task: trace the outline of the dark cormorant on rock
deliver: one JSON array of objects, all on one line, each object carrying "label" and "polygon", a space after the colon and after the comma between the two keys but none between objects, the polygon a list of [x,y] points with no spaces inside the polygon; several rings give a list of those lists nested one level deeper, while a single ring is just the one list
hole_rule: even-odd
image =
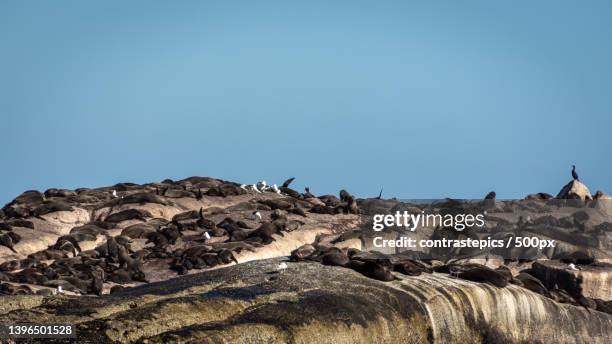
[{"label": "dark cormorant on rock", "polygon": [[485,197],[485,199],[491,199],[495,200],[496,196],[496,193],[493,191],[489,192]]},{"label": "dark cormorant on rock", "polygon": [[579,180],[578,173],[577,175],[575,165],[572,165],[572,176],[574,180]]}]

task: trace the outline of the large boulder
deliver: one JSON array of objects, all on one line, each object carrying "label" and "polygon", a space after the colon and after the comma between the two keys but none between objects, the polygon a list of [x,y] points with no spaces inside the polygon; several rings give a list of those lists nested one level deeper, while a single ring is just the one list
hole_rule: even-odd
[{"label": "large boulder", "polygon": [[556,198],[565,199],[580,199],[585,200],[593,198],[587,186],[578,180],[572,180],[561,189]]},{"label": "large boulder", "polygon": [[531,273],[543,282],[545,286],[550,289],[557,287],[565,290],[569,292],[576,291],[581,293],[585,296],[608,301],[612,300],[612,290],[610,273],[612,265],[604,263],[580,266],[580,270],[574,270],[568,269],[568,265],[558,261],[538,261],[532,264]]},{"label": "large boulder", "polygon": [[317,263],[287,263],[284,271],[278,272],[279,259],[261,260],[136,287],[98,298],[59,296],[29,296],[20,302],[26,306],[6,306],[0,312],[0,322],[10,323],[27,322],[71,323],[76,325],[79,338],[99,343],[174,343],[191,342],[214,343],[252,343],[256,342],[279,343],[395,343],[399,342],[422,343],[517,343],[572,342],[608,343],[612,332],[612,316],[598,311],[589,311],[581,307],[559,303],[514,284],[500,289],[489,284],[468,281],[437,273],[411,277],[400,275],[392,282],[383,282],[371,279],[349,269],[325,266]]}]

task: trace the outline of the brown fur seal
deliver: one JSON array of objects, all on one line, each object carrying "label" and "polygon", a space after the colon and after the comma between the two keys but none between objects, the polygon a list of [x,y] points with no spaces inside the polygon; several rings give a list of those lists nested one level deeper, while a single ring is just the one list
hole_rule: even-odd
[{"label": "brown fur seal", "polygon": [[282,193],[287,195],[293,198],[299,199],[302,198],[302,195],[298,192],[288,187],[284,187],[282,185],[279,189]]},{"label": "brown fur seal", "polygon": [[340,201],[346,202],[348,200],[347,198],[351,195],[345,190],[343,189],[339,191]]},{"label": "brown fur seal", "polygon": [[350,261],[349,257],[347,256],[345,252],[333,252],[331,253],[325,254],[322,258],[322,264],[326,265],[337,266],[346,266]]},{"label": "brown fur seal", "polygon": [[305,199],[312,198],[316,198],[316,196],[311,193],[309,187],[305,187],[305,192],[303,194],[303,198]]},{"label": "brown fur seal", "polygon": [[288,179],[283,182],[282,187],[287,188],[288,188],[291,183],[292,183],[295,178],[296,177],[292,177]]},{"label": "brown fur seal", "polygon": [[290,260],[293,261],[300,261],[305,259],[309,257],[315,253],[316,249],[313,245],[309,244],[304,244],[291,252],[291,255]]},{"label": "brown fur seal", "polygon": [[32,215],[37,217],[54,212],[61,211],[72,211],[73,209],[71,206],[63,202],[57,201],[47,201],[42,205],[36,208],[32,211]]},{"label": "brown fur seal", "polygon": [[359,210],[356,199],[352,196],[348,196],[347,199],[347,213],[352,214],[359,214]]},{"label": "brown fur seal", "polygon": [[[456,273],[456,276],[462,279],[473,281],[475,282],[488,283],[497,287],[502,288],[508,284],[510,279],[503,273],[494,270],[482,265],[472,264],[466,266],[461,266]],[[451,270],[451,275],[453,272]]]},{"label": "brown fur seal", "polygon": [[96,266],[95,265],[90,273],[92,278],[91,286],[90,287],[92,292],[96,294],[97,295],[102,295],[104,279],[104,271],[100,268]]},{"label": "brown fur seal", "polygon": [[490,192],[486,195],[484,199],[487,200],[495,200],[496,196],[496,195],[495,191],[492,191]]},{"label": "brown fur seal", "polygon": [[14,248],[14,242],[11,236],[6,233],[1,235],[0,236],[0,245],[4,246],[8,248],[15,253],[17,253],[17,252]]},{"label": "brown fur seal", "polygon": [[362,274],[367,277],[382,281],[392,281],[396,279],[393,275],[388,268],[378,263],[373,261],[369,261],[363,262],[355,260],[351,260],[347,266],[356,271]]},{"label": "brown fur seal", "polygon": [[148,211],[136,209],[128,209],[110,215],[106,217],[105,222],[118,223],[123,221],[137,219],[145,222],[147,217],[153,217]]}]

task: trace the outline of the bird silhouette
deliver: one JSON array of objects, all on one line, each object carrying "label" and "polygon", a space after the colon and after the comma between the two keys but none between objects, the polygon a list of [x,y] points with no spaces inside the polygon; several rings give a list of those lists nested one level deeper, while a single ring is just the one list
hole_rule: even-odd
[{"label": "bird silhouette", "polygon": [[579,180],[578,174],[577,174],[576,170],[575,165],[572,165],[572,176],[574,180]]}]

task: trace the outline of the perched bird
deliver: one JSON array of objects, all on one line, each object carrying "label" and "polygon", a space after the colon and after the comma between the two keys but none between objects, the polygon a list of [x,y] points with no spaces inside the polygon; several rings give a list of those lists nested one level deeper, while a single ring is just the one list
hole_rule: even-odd
[{"label": "perched bird", "polygon": [[485,197],[485,199],[491,199],[495,200],[496,196],[496,195],[495,191],[492,191],[488,193]]},{"label": "perched bird", "polygon": [[209,233],[207,231],[203,233],[203,235],[206,241],[210,240],[211,237]]},{"label": "perched bird", "polygon": [[60,284],[57,288],[57,292],[60,294],[63,294],[64,292],[64,291],[61,285]]},{"label": "perched bird", "polygon": [[578,175],[576,171],[575,165],[572,165],[572,171],[571,173],[574,180],[578,180],[579,182],[579,178]]},{"label": "perched bird", "polygon": [[581,270],[574,265],[576,264],[571,263],[569,264],[568,265],[568,269],[571,270],[576,271]]},{"label": "perched bird", "polygon": [[112,195],[114,198],[118,198],[117,191],[115,190],[112,191]]},{"label": "perched bird", "polygon": [[248,191],[247,185],[246,184],[242,184],[241,183],[240,188],[246,191]]},{"label": "perched bird", "polygon": [[281,194],[281,192],[276,184],[273,184],[272,188],[275,193],[280,194]]},{"label": "perched bird", "polygon": [[260,212],[258,211],[256,211],[252,214],[255,215],[260,221],[262,220],[262,216]]},{"label": "perched bird", "polygon": [[377,199],[382,199],[382,195],[383,189],[381,186],[381,189],[379,193],[378,197],[375,198]]},{"label": "perched bird", "polygon": [[254,184],[250,186],[252,187],[252,188],[255,192],[260,193],[262,192],[258,189],[258,188],[256,184]]},{"label": "perched bird", "polygon": [[257,185],[258,189],[263,192],[264,191],[265,191],[269,188],[266,181],[264,180],[263,180],[257,183]]}]

